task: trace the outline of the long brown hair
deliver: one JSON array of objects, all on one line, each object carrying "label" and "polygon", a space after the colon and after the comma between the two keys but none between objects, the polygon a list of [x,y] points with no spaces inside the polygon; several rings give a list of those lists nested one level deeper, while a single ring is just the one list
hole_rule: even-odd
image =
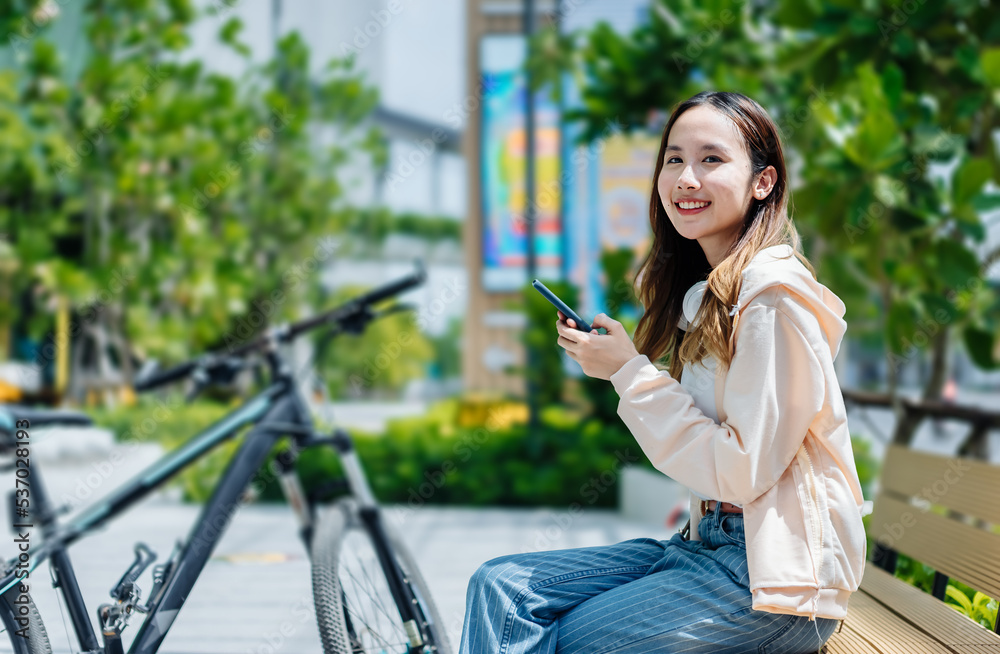
[{"label": "long brown hair", "polygon": [[[786,168],[777,126],[757,102],[739,93],[703,91],[677,105],[664,128],[652,182],[650,217],[653,239],[651,248],[639,268],[640,287],[637,295],[645,310],[636,328],[634,342],[637,350],[655,362],[669,354],[669,375],[678,380],[685,363],[696,364],[709,354],[726,368],[731,364],[731,338],[736,325],[729,309],[737,302],[744,268],[761,249],[787,243],[815,278],[815,270],[800,252],[799,235],[787,212],[788,193]],[[684,238],[677,231],[667,215],[657,187],[669,134],[676,120],[686,111],[700,105],[709,105],[730,118],[740,133],[751,164],[749,194],[759,175],[770,165],[776,169],[777,179],[768,196],[762,200],[752,197],[740,233],[720,263],[713,270],[697,240]],[[707,286],[695,322],[686,332],[679,327],[684,295],[693,284],[707,279]]]}]

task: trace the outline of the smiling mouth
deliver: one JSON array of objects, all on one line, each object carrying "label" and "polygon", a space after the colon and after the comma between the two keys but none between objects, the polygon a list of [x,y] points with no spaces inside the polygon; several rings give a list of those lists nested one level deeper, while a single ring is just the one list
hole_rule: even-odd
[{"label": "smiling mouth", "polygon": [[675,206],[679,212],[683,215],[690,215],[695,214],[706,209],[711,205],[711,201],[698,207],[687,209],[681,207],[679,203],[675,203]]}]

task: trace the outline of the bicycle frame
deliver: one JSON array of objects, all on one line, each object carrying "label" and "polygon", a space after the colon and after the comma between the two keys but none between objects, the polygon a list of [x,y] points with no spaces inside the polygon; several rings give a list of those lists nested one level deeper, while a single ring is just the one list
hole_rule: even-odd
[{"label": "bicycle frame", "polygon": [[[246,425],[253,425],[216,485],[211,498],[203,508],[155,597],[151,595],[149,608],[128,654],[152,654],[156,652],[239,505],[240,498],[256,473],[264,464],[275,443],[291,430],[312,436],[313,427],[310,415],[290,382],[285,378],[273,384],[228,415],[136,475],[122,487],[69,522],[59,525],[35,468],[31,474],[36,519],[40,522],[44,539],[42,545],[28,552],[30,559],[29,575],[44,560],[49,559],[56,584],[66,603],[80,647],[86,652],[104,650],[92,628],[67,550],[69,546],[86,534],[118,516],[198,459],[235,435]],[[0,595],[20,581],[9,567],[0,582]]]},{"label": "bicycle frame", "polygon": [[[408,631],[417,616],[416,601],[388,545],[379,510],[349,436],[339,428],[329,437],[317,438],[309,410],[298,393],[291,374],[276,349],[311,330],[333,326],[339,331],[359,332],[376,316],[371,307],[425,281],[426,275],[418,259],[417,273],[382,286],[341,306],[290,325],[279,326],[229,352],[221,359],[211,354],[141,376],[133,386],[141,392],[201,374],[195,393],[209,385],[213,369],[231,373],[224,358],[241,358],[253,353],[265,353],[273,383],[240,407],[139,473],[124,485],[65,524],[60,524],[36,467],[28,470],[33,494],[31,524],[17,526],[26,529],[38,521],[43,537],[42,544],[8,562],[0,582],[0,596],[22,581],[23,569],[16,574],[18,558],[28,555],[28,577],[44,560],[49,560],[55,583],[64,599],[81,649],[88,654],[122,653],[120,615],[113,612],[138,600],[127,590],[127,579],[133,580],[151,562],[139,557],[113,592],[118,604],[102,606],[100,616],[105,643],[101,646],[92,628],[67,549],[87,533],[115,518],[205,454],[237,434],[245,426],[252,425],[178,551],[171,555],[145,606],[136,609],[148,611],[127,654],[155,654],[239,505],[239,500],[279,439],[288,436],[307,447],[328,444],[337,450],[349,491],[357,501],[365,528],[371,532],[395,602]],[[278,457],[283,489],[302,526],[301,535],[309,552],[315,500],[304,499],[300,485],[291,470],[294,457],[287,452]]]}]

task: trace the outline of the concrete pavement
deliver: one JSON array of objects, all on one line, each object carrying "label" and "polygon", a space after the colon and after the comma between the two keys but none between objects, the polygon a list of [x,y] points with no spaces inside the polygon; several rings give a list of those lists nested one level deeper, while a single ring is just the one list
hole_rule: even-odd
[{"label": "concrete pavement", "polygon": [[[174,654],[321,653],[313,612],[309,562],[297,537],[295,521],[286,507],[249,505],[240,510],[195,586],[160,650]],[[443,508],[425,507],[411,512],[406,506],[385,507],[390,521],[399,526],[435,598],[453,643],[457,644],[461,632],[467,582],[478,565],[491,558],[512,552],[609,544],[643,536],[667,539],[672,532],[621,519],[615,511],[591,509],[575,514],[555,509]],[[133,560],[132,547],[139,538],[165,559],[177,537],[183,536],[196,518],[198,507],[153,501],[136,508],[100,532],[79,542],[70,550],[85,600],[92,611],[108,599],[108,591]],[[63,612],[44,566],[32,573],[32,592],[57,653],[70,653]],[[126,647],[130,645],[140,621],[134,621],[124,634]],[[151,587],[150,572],[145,573],[138,584],[147,593]],[[6,556],[10,550],[9,541],[1,550]],[[9,644],[4,640],[1,651],[9,651]]]}]

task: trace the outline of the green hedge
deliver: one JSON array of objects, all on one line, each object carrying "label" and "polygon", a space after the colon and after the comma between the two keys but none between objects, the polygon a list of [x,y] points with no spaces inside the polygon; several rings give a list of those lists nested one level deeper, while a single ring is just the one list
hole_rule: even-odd
[{"label": "green hedge", "polygon": [[[349,430],[377,499],[389,503],[515,506],[568,506],[572,504],[606,507],[617,506],[619,472],[624,462],[653,468],[622,423],[609,424],[557,404],[542,408],[539,425],[540,452],[532,457],[526,424],[494,425],[487,419],[483,425],[459,426],[459,399],[447,399],[432,405],[426,415],[390,420],[384,435]],[[239,401],[228,404],[206,401],[184,406],[176,399],[154,402],[144,398],[138,407],[93,411],[96,422],[111,429],[121,441],[157,441],[167,449],[173,449],[233,409]],[[187,501],[204,502],[240,441],[238,437],[217,449],[178,477]],[[310,448],[299,454],[298,469],[306,488],[316,488],[341,474],[338,456],[329,448]],[[854,452],[866,498],[879,469],[865,442],[854,438]],[[282,501],[281,491],[272,474],[266,467],[253,480],[262,501]]]},{"label": "green hedge", "polygon": [[[457,426],[458,400],[439,401],[425,416],[391,420],[384,435],[350,431],[376,497],[389,503],[530,506],[617,506],[617,477],[624,461],[649,466],[631,435],[621,426],[609,426],[559,406],[546,407],[540,414],[541,452],[533,459],[529,452],[526,424]],[[169,406],[168,418],[150,423],[159,406],[144,400],[140,406],[93,412],[96,422],[111,429],[122,440],[158,441],[171,450],[231,410],[234,406],[203,401],[190,406]],[[205,501],[240,440],[235,438],[178,476],[187,501]],[[298,468],[306,488],[315,488],[340,474],[339,460],[330,448],[309,448],[299,455]],[[266,468],[254,480],[263,500],[281,501],[280,488]],[[143,430],[143,423],[156,427]]]},{"label": "green hedge", "polygon": [[[528,446],[527,428],[524,424],[456,427],[456,400],[440,402],[429,417],[391,420],[385,434],[351,434],[375,494],[381,502],[405,503],[412,507],[433,504],[521,506],[617,506],[617,479],[623,460],[640,461],[643,457],[631,435],[556,407],[547,407],[540,415],[541,452],[533,459]],[[332,450],[304,451],[299,460],[299,470],[307,488],[339,474],[339,461]],[[277,499],[280,493],[270,484],[265,496]]]}]

